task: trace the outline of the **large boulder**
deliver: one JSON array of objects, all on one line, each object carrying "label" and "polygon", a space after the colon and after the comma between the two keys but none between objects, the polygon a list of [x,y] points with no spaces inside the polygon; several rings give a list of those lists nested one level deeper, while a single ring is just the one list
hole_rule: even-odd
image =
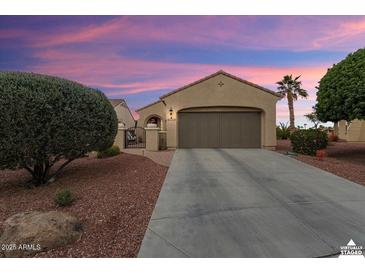
[{"label": "large boulder", "polygon": [[44,212],[32,211],[13,215],[4,222],[4,228],[3,233],[0,238],[0,253],[6,257],[21,257],[33,255],[33,254],[72,243],[80,238],[82,233],[82,225],[76,218],[66,213],[57,211]]}]

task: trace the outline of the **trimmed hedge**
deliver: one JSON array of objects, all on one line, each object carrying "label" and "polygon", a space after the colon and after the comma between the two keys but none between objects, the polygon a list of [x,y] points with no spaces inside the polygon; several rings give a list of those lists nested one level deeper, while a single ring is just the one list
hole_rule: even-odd
[{"label": "trimmed hedge", "polygon": [[326,148],[328,143],[328,137],[326,133],[318,129],[302,129],[294,132],[290,135],[291,142],[293,151],[297,153],[308,155],[316,155],[317,150]]},{"label": "trimmed hedge", "polygon": [[106,158],[115,156],[119,154],[120,154],[120,149],[117,145],[113,145],[112,147],[105,149],[107,150],[98,151],[97,154],[97,158]]},{"label": "trimmed hedge", "polygon": [[[44,184],[53,178],[69,163],[75,159],[82,157],[89,152],[106,149],[113,144],[117,131],[118,123],[116,114],[112,105],[101,91],[87,87],[78,83],[57,77],[23,72],[0,72],[0,169],[17,169],[24,168],[31,173],[33,178],[31,182],[35,185]],[[60,160],[65,160],[64,164],[53,174],[49,173],[53,165]]]}]

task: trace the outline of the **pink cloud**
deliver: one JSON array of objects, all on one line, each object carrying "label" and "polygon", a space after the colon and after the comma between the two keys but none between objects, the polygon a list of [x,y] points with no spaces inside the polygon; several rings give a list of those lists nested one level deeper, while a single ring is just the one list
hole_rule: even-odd
[{"label": "pink cloud", "polygon": [[[289,120],[289,114],[287,102],[284,100],[280,105],[280,102],[277,106],[277,118],[283,119],[282,118]],[[304,116],[304,115],[309,113],[313,111],[312,110],[310,106],[302,106],[297,103],[299,102],[294,102],[294,111],[296,116]],[[299,99],[302,100],[306,100],[304,99]]]},{"label": "pink cloud", "polygon": [[[214,45],[222,45],[231,48],[260,49],[285,49],[300,51],[318,49],[352,49],[358,45],[362,45],[365,38],[365,17],[279,17],[275,25],[259,26],[263,22],[254,16],[242,17],[147,17],[117,17],[100,25],[92,25],[70,29],[61,28],[55,33],[26,32],[22,30],[0,30],[0,38],[23,39],[32,47],[33,56],[42,60],[35,65],[29,65],[27,69],[36,72],[56,75],[75,80],[102,89],[110,96],[125,96],[143,93],[148,94],[177,88],[221,69],[258,84],[275,89],[275,83],[287,74],[302,75],[303,87],[309,91],[309,100],[304,104],[296,104],[297,116],[310,112],[316,97],[314,88],[331,64],[325,63],[281,67],[277,66],[255,66],[185,63],[177,63],[169,61],[155,61],[130,58],[120,54],[125,46],[129,46],[134,44],[160,42],[186,44],[206,47]],[[278,118],[287,119],[287,107],[282,100],[278,105]],[[75,43],[88,43],[86,48],[75,49]]]},{"label": "pink cloud", "polygon": [[[99,41],[105,39],[109,41],[122,41],[126,43],[129,41],[138,41],[181,42],[187,44],[205,44],[210,43],[214,40],[220,43],[236,36],[232,31],[223,30],[220,28],[210,28],[218,21],[222,21],[219,18],[210,16],[196,17],[190,20],[185,18],[171,17],[137,16],[139,17],[123,16],[109,21],[101,25],[92,25],[78,29],[66,29],[60,32],[41,35],[34,39],[32,46],[37,47],[43,47],[56,46],[74,43],[84,42]],[[239,18],[233,17],[225,17],[224,24],[231,24],[237,22]],[[221,39],[216,39],[218,37]]]},{"label": "pink cloud", "polygon": [[[334,29],[327,28],[323,30],[323,34],[321,37],[314,39],[312,43],[315,48],[321,48],[330,46],[331,47],[346,48],[346,43],[353,42],[357,40],[359,42],[364,41],[365,37],[365,20],[363,18],[357,21],[342,22]],[[363,42],[362,44],[359,46],[363,46]]]},{"label": "pink cloud", "polygon": [[[85,27],[61,28],[53,33],[43,33],[36,31],[26,33],[20,29],[13,29],[0,32],[0,36],[24,39],[32,46],[38,48],[44,48],[61,46],[84,42],[101,42],[107,48],[138,41],[157,42],[173,42],[197,46],[202,45],[221,45],[234,48],[257,49],[285,49],[297,51],[322,49],[343,50],[353,50],[357,47],[362,47],[365,36],[365,17],[299,16],[286,16],[278,17],[275,24],[262,25],[262,20],[271,17],[240,16],[213,16],[187,17],[165,16],[158,17],[154,16],[124,16],[112,19],[100,25],[92,24]],[[120,42],[113,45],[112,42]]]},{"label": "pink cloud", "polygon": [[[100,54],[92,52],[82,53],[71,51],[48,50],[38,52],[35,56],[45,61],[33,66],[30,69],[36,72],[58,75],[75,80],[80,81],[86,84],[112,90],[112,95],[119,95],[133,94],[166,89],[173,89],[215,72],[220,69],[224,69],[245,79],[268,87],[275,88],[275,83],[281,79],[285,74],[302,75],[301,79],[303,83],[303,87],[312,91],[322,76],[326,73],[327,69],[330,64],[324,64],[309,66],[274,67],[272,66],[247,66],[231,65],[209,64],[181,63],[141,60],[128,58],[116,55],[112,52]],[[142,77],[144,81],[134,81],[135,77]],[[315,99],[314,93],[310,91],[310,99]]]},{"label": "pink cloud", "polygon": [[[312,66],[272,67],[274,66],[239,66],[212,64],[202,64],[180,63],[150,61],[126,58],[109,53],[104,55],[98,62],[95,62],[95,55],[91,53],[83,53],[79,55],[74,52],[45,51],[38,55],[46,60],[33,67],[31,70],[42,73],[57,75],[79,81],[87,85],[97,87],[106,92],[108,96],[119,97],[141,93],[149,94],[164,90],[169,91],[187,84],[214,72],[221,69],[258,84],[274,89],[276,88],[275,83],[287,74],[302,75],[303,87],[309,91],[309,96],[308,100],[302,100],[303,104],[295,102],[295,112],[298,117],[310,112],[312,107],[315,103],[315,92],[314,88],[319,80],[326,72],[329,64],[323,64]],[[278,103],[277,110],[277,120],[288,121],[288,112],[286,100],[284,99]],[[131,110],[143,106],[141,105],[134,105]],[[143,77],[143,81],[134,79]]]},{"label": "pink cloud", "polygon": [[47,47],[75,43],[92,41],[104,38],[106,35],[115,33],[121,30],[125,17],[119,17],[121,18],[114,19],[108,22],[101,25],[91,25],[87,27],[83,27],[79,29],[65,30],[64,32],[45,35],[34,41],[33,46],[40,47]]}]

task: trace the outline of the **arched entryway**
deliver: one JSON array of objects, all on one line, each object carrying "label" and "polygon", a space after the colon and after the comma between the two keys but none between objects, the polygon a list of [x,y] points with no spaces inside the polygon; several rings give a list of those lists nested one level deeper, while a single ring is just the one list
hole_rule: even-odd
[{"label": "arched entryway", "polygon": [[[163,121],[161,117],[157,115],[152,115],[146,118],[144,126],[147,127],[156,127],[162,129],[163,129],[164,125],[163,126]],[[156,126],[153,126],[154,125]]]}]

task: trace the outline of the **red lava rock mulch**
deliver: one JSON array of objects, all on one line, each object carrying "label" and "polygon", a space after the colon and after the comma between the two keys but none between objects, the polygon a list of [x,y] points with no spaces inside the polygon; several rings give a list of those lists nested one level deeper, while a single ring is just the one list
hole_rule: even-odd
[{"label": "red lava rock mulch", "polygon": [[[327,156],[322,160],[317,159],[317,157],[303,155],[299,155],[293,158],[322,169],[349,180],[360,184],[365,185],[365,143],[332,142],[331,142],[326,149]],[[277,152],[281,153],[285,153],[292,150],[291,145],[289,140],[278,140],[277,147]]]},{"label": "red lava rock mulch", "polygon": [[[37,254],[36,257],[135,257],[138,253],[143,237],[156,202],[168,168],[158,165],[149,159],[139,156],[127,154],[121,154],[115,157],[104,159],[98,159],[90,157],[77,160],[68,166],[55,182],[48,185],[32,189],[26,189],[22,184],[30,177],[25,170],[14,171],[0,171],[0,233],[4,221],[12,215],[23,211],[40,210],[47,211],[56,209],[68,212],[79,218],[83,224],[84,234],[78,242],[64,247]],[[55,205],[54,198],[57,192],[66,188],[70,190],[76,199],[73,205],[65,208],[61,208]]]}]

